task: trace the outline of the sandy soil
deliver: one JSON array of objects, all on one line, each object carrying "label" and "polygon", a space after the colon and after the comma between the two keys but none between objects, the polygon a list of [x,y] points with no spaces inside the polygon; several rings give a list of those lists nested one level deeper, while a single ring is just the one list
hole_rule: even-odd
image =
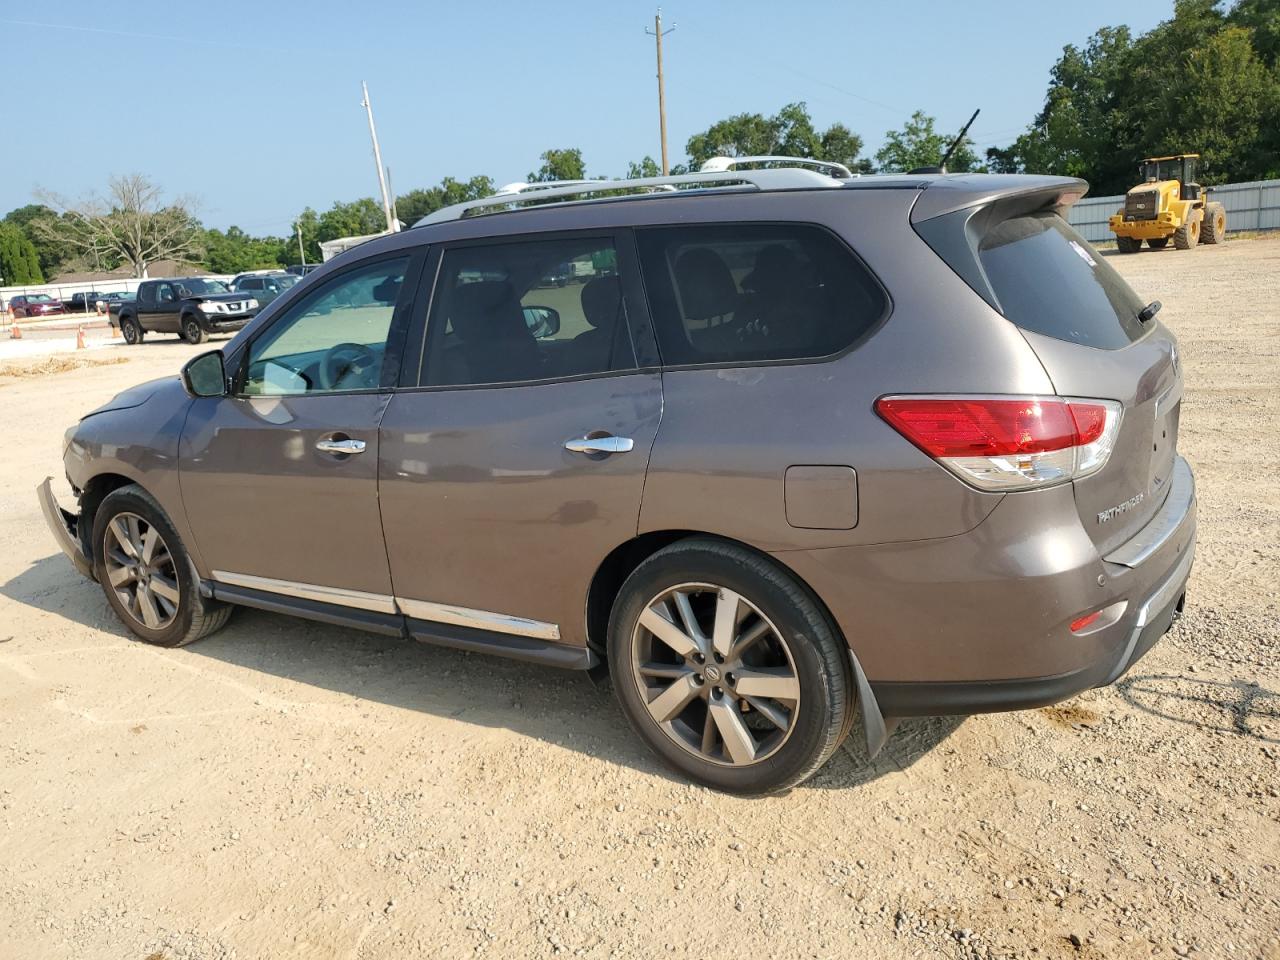
[{"label": "sandy soil", "polygon": [[60,436],[75,417],[130,383],[175,369],[198,349],[163,341],[93,352],[129,362],[0,381],[6,440],[0,478],[0,958],[522,957],[1149,957],[1280,957],[1280,445],[1280,237],[1112,259],[1180,335],[1188,381],[1180,447],[1198,469],[1202,539],[1185,618],[1122,683],[1048,710],[902,724],[884,755],[869,765],[852,741],[812,782],[784,797],[747,802],[692,787],[665,773],[628,732],[612,700],[579,676],[450,652],[245,610],[220,635],[175,652],[128,641],[96,586],[76,576],[46,533],[31,489],[46,473],[59,473]]}]

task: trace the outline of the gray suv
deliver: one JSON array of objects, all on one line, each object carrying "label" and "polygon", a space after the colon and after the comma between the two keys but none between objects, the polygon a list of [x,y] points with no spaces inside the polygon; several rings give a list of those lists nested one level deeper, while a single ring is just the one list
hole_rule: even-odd
[{"label": "gray suv", "polygon": [[286,291],[222,349],[191,359],[180,376],[126,390],[66,432],[65,468],[79,508],[63,511],[45,483],[39,491],[51,529],[80,571],[97,580],[123,623],[143,641],[174,647],[212,633],[238,604],[595,674],[607,669],[623,711],[640,738],[682,774],[718,789],[754,795],[789,788],[819,769],[859,720],[873,755],[898,717],[1008,710],[1048,704],[1117,679],[1166,631],[1182,607],[1194,552],[1196,512],[1193,473],[1175,451],[1183,382],[1174,335],[1061,215],[1088,185],[1064,178],[968,175],[838,178],[818,170],[783,167],[591,184],[516,186],[346,252]]}]

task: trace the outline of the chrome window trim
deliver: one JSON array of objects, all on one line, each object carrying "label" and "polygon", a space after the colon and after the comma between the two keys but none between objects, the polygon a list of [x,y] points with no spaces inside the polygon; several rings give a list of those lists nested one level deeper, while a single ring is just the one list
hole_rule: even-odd
[{"label": "chrome window trim", "polygon": [[405,615],[412,618],[557,642],[561,639],[558,624],[550,623],[499,613],[432,602],[396,597],[396,601]]}]

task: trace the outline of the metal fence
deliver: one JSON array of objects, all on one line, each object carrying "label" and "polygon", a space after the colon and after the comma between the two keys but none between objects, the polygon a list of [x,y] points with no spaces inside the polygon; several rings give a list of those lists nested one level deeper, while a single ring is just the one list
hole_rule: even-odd
[{"label": "metal fence", "polygon": [[[1210,190],[1210,199],[1223,204],[1227,213],[1227,232],[1280,229],[1280,179],[1212,186]],[[1117,212],[1123,204],[1124,196],[1087,197],[1073,205],[1069,211],[1068,220],[1088,241],[1097,242],[1114,239],[1108,227],[1108,218]]]}]

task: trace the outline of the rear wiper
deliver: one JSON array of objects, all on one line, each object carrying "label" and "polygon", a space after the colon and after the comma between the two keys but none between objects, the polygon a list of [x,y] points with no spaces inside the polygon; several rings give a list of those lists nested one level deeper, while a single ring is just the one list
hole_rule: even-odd
[{"label": "rear wiper", "polygon": [[1162,308],[1162,303],[1158,300],[1153,300],[1137,313],[1137,317],[1141,323],[1149,322]]}]

